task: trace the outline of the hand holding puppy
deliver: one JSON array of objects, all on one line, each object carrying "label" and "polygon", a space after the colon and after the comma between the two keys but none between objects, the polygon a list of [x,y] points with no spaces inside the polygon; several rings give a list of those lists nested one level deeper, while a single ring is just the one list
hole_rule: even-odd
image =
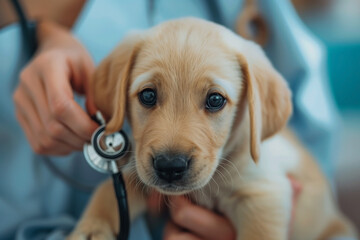
[{"label": "hand holding puppy", "polygon": [[[169,208],[171,219],[166,225],[164,233],[164,240],[198,240],[205,239],[209,240],[214,239],[218,239],[231,240],[236,239],[236,232],[231,222],[224,216],[215,213],[192,203],[189,200],[182,196],[169,197]],[[302,188],[301,184],[291,177],[289,177],[293,192],[292,199],[292,217],[291,221],[294,219],[295,215],[294,209],[298,198]],[[157,200],[162,199],[158,197]],[[155,206],[156,203],[152,204]]]},{"label": "hand holding puppy", "polygon": [[164,234],[164,240],[199,240],[203,239],[212,240],[220,239],[227,240],[231,240],[236,239],[236,232],[230,221],[225,217],[190,202],[189,200],[182,196],[169,197],[171,221],[167,223]]}]

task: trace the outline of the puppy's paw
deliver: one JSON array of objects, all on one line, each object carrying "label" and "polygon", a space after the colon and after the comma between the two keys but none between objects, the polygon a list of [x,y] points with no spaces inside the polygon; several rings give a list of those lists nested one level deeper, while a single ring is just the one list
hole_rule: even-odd
[{"label": "puppy's paw", "polygon": [[116,239],[114,234],[111,229],[108,223],[102,220],[98,219],[87,219],[81,221],[76,228],[67,239],[68,240],[114,240]]}]

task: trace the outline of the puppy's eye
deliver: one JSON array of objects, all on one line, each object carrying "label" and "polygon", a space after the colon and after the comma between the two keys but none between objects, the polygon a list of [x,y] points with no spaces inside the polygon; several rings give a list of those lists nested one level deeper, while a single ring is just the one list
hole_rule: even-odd
[{"label": "puppy's eye", "polygon": [[151,107],[155,105],[156,103],[157,98],[156,95],[156,91],[152,89],[148,88],[146,88],[138,94],[139,100],[143,105],[147,107]]},{"label": "puppy's eye", "polygon": [[226,100],[223,96],[218,93],[213,93],[209,94],[206,101],[206,105],[205,107],[208,111],[213,112],[215,112],[221,110],[224,106],[226,102]]}]

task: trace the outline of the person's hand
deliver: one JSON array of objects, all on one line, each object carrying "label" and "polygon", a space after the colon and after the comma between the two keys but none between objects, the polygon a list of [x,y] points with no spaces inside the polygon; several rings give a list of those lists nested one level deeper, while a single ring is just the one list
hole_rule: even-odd
[{"label": "person's hand", "polygon": [[[231,240],[236,239],[236,232],[230,221],[225,216],[219,215],[209,210],[196,205],[192,203],[181,195],[177,197],[169,197],[168,203],[171,219],[166,225],[164,235],[164,240],[200,240],[204,239],[208,240],[217,239]],[[297,204],[297,200],[301,192],[302,188],[301,184],[297,180],[290,176],[288,176],[293,191],[292,198],[292,212],[291,223],[295,217],[295,205]],[[160,203],[156,203],[163,199],[160,195],[153,194],[150,199],[149,206],[155,208]]]},{"label": "person's hand", "polygon": [[89,90],[88,82],[94,70],[94,65],[91,58],[87,52],[77,40],[73,37],[69,31],[53,23],[47,22],[39,23],[38,32],[39,48],[34,58],[23,70],[20,75],[20,82],[13,96],[16,108],[16,116],[26,135],[34,151],[39,154],[56,155],[65,155],[75,150],[81,150],[84,142],[89,141],[93,132],[97,126],[86,113],[74,100],[73,90],[82,94],[87,94],[90,101],[87,101],[88,107],[92,108]]},{"label": "person's hand", "polygon": [[236,238],[236,232],[230,221],[225,217],[192,203],[183,196],[176,196],[168,198],[171,220],[166,224],[164,235],[164,240],[216,240],[220,239],[225,240],[232,240]]}]

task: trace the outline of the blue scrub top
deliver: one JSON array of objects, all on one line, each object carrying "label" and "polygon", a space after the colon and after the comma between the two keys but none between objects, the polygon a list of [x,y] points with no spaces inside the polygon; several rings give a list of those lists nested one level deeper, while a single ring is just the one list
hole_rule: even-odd
[{"label": "blue scrub top", "polygon": [[[17,84],[19,71],[23,68],[26,60],[23,54],[23,44],[19,25],[15,24],[0,30],[0,176],[0,239],[62,239],[71,229],[85,206],[90,195],[71,186],[53,174],[44,164],[42,157],[33,153],[20,126],[16,121],[12,96]],[[288,0],[279,0],[275,3],[267,0],[258,0],[272,33],[266,51],[274,65],[288,81],[293,91],[294,113],[290,124],[299,136],[317,158],[325,172],[330,174],[332,168],[331,151],[336,115],[328,92],[327,79],[324,63],[325,54],[321,44],[305,29]],[[89,0],[86,4],[73,29],[73,33],[85,46],[97,64],[116,46],[127,33],[134,30],[145,29],[169,19],[191,16],[213,20],[214,15],[206,0],[154,0],[153,11],[149,11],[149,0]],[[81,153],[75,153],[66,157],[50,157],[51,161],[63,172],[81,182],[94,186],[105,177],[92,170],[86,163]],[[242,5],[242,0],[215,0],[224,25],[232,29]],[[133,226],[130,239],[149,239],[144,221],[140,219]],[[84,100],[78,96],[78,102],[83,105]]]}]

